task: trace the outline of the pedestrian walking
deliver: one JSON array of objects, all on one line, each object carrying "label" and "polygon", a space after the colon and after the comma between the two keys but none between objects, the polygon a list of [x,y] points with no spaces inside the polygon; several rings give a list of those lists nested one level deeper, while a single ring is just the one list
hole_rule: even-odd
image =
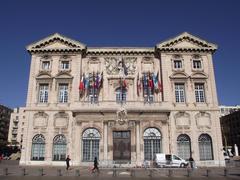
[{"label": "pedestrian walking", "polygon": [[92,170],[92,173],[96,172],[95,171],[96,169],[99,174],[99,171],[98,164],[97,157],[95,157],[94,160],[94,166]]},{"label": "pedestrian walking", "polygon": [[192,155],[189,159],[191,169],[192,168],[193,170],[194,166],[194,158],[193,160]]},{"label": "pedestrian walking", "polygon": [[70,166],[69,162],[70,162],[71,159],[69,158],[69,154],[66,159],[66,167],[67,165],[66,169],[68,170]]}]

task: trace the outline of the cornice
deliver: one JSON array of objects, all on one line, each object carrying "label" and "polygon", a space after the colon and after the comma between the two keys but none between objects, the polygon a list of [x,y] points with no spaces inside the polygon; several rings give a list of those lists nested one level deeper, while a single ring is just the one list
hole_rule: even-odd
[{"label": "cornice", "polygon": [[101,47],[97,48],[95,47],[89,47],[87,50],[86,54],[89,55],[154,55],[155,51],[154,48],[148,48],[130,47]]},{"label": "cornice", "polygon": [[[213,52],[217,49],[217,45],[206,41],[190,34],[187,32],[185,32],[175,37],[162,42],[156,45],[156,49],[160,50],[162,52],[204,52],[208,51]],[[184,45],[181,47],[176,46],[176,45],[182,43],[180,42],[185,42],[190,43],[193,45],[189,47]]]}]

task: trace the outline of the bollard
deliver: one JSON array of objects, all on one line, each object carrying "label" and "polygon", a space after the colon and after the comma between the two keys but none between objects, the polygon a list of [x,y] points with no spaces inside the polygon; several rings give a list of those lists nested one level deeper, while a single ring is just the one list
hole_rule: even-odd
[{"label": "bollard", "polygon": [[149,177],[153,177],[153,173],[152,169],[149,169]]},{"label": "bollard", "polygon": [[39,170],[39,176],[43,176],[44,175],[43,172],[43,168],[42,168],[40,169]]},{"label": "bollard", "polygon": [[6,168],[4,169],[4,173],[7,177],[9,173],[8,172],[8,168]]},{"label": "bollard", "polygon": [[25,176],[26,174],[26,169],[24,167],[22,170],[22,175]]},{"label": "bollard", "polygon": [[228,176],[228,169],[226,168],[224,168],[224,176]]},{"label": "bollard", "polygon": [[113,173],[113,177],[116,177],[117,176],[116,167],[117,166],[114,166]]},{"label": "bollard", "polygon": [[75,172],[76,177],[77,176],[80,176],[80,170],[78,168]]},{"label": "bollard", "polygon": [[209,177],[210,176],[210,172],[211,172],[208,168],[206,171],[206,176]]},{"label": "bollard", "polygon": [[170,168],[168,171],[168,177],[172,177],[173,172]]},{"label": "bollard", "polygon": [[135,170],[133,169],[131,169],[131,177],[135,177]]},{"label": "bollard", "polygon": [[57,169],[57,176],[62,176],[61,169]]},{"label": "bollard", "polygon": [[187,169],[187,177],[191,177],[192,170],[191,169]]}]

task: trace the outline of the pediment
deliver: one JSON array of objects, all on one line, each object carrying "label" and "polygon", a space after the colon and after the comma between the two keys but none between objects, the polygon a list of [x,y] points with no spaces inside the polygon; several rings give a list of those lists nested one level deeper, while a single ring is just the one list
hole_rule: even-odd
[{"label": "pediment", "polygon": [[217,45],[208,42],[204,40],[190,34],[186,32],[183,33],[173,38],[163,42],[157,44],[157,48],[161,50],[174,50],[179,51],[190,50],[195,51],[193,50],[204,51],[214,51],[217,49]]},{"label": "pediment", "polygon": [[57,79],[72,79],[73,78],[69,72],[60,71],[55,77]]},{"label": "pediment", "polygon": [[186,73],[182,72],[177,72],[173,73],[171,76],[170,74],[170,79],[187,79],[189,77]]},{"label": "pediment", "polygon": [[30,52],[40,52],[45,51],[49,52],[60,51],[77,51],[82,50],[86,48],[86,45],[72,39],[66,37],[57,33],[54,34],[43,39],[27,46],[27,50]]},{"label": "pediment", "polygon": [[206,73],[202,72],[198,72],[191,74],[190,78],[195,79],[207,79],[208,77]]},{"label": "pediment", "polygon": [[52,77],[50,73],[49,72],[41,71],[41,73],[40,71],[36,77],[36,79],[51,79]]}]

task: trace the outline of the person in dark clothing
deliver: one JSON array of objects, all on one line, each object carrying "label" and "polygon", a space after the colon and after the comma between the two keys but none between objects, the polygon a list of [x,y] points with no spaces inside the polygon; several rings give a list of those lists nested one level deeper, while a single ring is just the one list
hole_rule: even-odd
[{"label": "person in dark clothing", "polygon": [[70,166],[69,162],[70,162],[71,159],[69,158],[69,154],[66,159],[66,165],[67,165],[66,169],[68,170]]},{"label": "person in dark clothing", "polygon": [[99,171],[98,164],[97,157],[95,157],[94,160],[94,168],[92,169],[92,173],[93,173],[95,169],[96,169],[99,174]]},{"label": "person in dark clothing", "polygon": [[194,166],[194,158],[193,160],[192,155],[189,159],[191,169],[192,168],[193,170]]}]

